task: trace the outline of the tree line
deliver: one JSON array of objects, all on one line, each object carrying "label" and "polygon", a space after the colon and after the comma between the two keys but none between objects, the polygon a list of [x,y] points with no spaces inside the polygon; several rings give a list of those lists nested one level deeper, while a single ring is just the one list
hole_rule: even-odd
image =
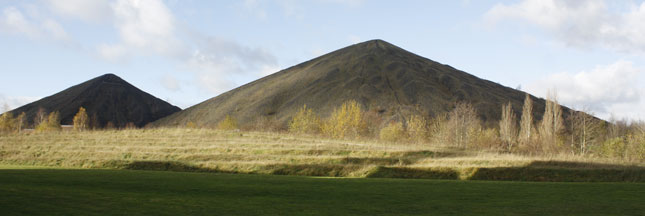
[{"label": "tree line", "polygon": [[536,121],[533,115],[533,102],[527,93],[520,117],[516,116],[510,102],[500,107],[501,117],[496,127],[486,127],[478,117],[476,109],[469,103],[457,103],[451,112],[431,118],[416,114],[411,114],[397,121],[383,122],[371,112],[364,112],[356,101],[349,101],[336,108],[328,118],[322,120],[311,108],[304,105],[291,119],[288,124],[288,132],[303,134],[316,134],[333,138],[353,138],[370,137],[391,142],[412,142],[453,146],[462,148],[483,149],[532,155],[544,155],[568,153],[578,155],[620,158],[631,160],[645,160],[645,125],[641,122],[614,121],[606,122],[584,112],[571,110],[566,120],[562,108],[553,94],[547,97],[544,113],[540,121]]},{"label": "tree line", "polygon": [[[37,132],[52,131],[60,131],[62,128],[61,123],[60,112],[55,111],[48,113],[42,108],[40,108],[33,119],[33,125],[28,125],[27,123],[26,114],[23,112],[16,116],[14,116],[12,112],[6,112],[0,115],[0,132],[4,133],[13,132],[20,132],[25,129],[32,128]],[[85,108],[81,106],[73,118],[73,130],[82,131],[93,129],[99,129],[99,123],[96,115],[90,118]],[[112,122],[107,122],[104,128],[107,129],[111,129],[116,128]],[[125,128],[133,128],[135,127],[133,123],[128,123]]]}]

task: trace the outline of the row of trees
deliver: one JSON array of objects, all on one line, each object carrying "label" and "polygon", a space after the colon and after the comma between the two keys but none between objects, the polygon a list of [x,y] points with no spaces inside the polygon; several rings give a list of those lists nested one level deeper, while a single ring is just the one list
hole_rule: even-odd
[{"label": "row of trees", "polygon": [[476,109],[468,103],[458,103],[451,112],[429,119],[421,115],[413,114],[405,117],[398,121],[392,121],[381,125],[381,119],[375,120],[373,113],[363,111],[357,102],[349,101],[336,108],[328,118],[322,119],[310,108],[305,105],[294,115],[288,125],[288,130],[293,133],[319,134],[327,137],[338,138],[376,137],[384,141],[403,142],[432,143],[467,148],[485,148],[499,151],[529,154],[550,154],[569,153],[581,155],[590,155],[625,158],[637,160],[645,160],[645,126],[641,123],[628,124],[623,121],[615,121],[609,124],[586,113],[571,110],[565,122],[563,110],[557,101],[553,93],[547,97],[544,113],[540,121],[536,121],[533,115],[533,102],[527,94],[519,121],[510,103],[501,106],[501,118],[497,127],[486,128],[478,117]]},{"label": "row of trees", "polygon": [[[62,127],[60,123],[61,121],[60,116],[60,112],[56,111],[50,113],[46,113],[43,109],[39,109],[34,118],[34,130],[39,132],[46,131],[60,131]],[[10,112],[4,112],[0,117],[0,132],[19,132],[26,128],[26,115],[24,112],[19,115],[14,117],[14,115]],[[89,118],[86,111],[83,107],[80,107],[79,110],[73,119],[73,129],[79,131],[87,130],[90,126],[89,122]]]}]

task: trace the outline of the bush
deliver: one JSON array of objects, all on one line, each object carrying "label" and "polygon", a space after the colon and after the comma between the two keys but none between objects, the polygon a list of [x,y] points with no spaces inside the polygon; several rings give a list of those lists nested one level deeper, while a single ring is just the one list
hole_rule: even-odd
[{"label": "bush", "polygon": [[186,123],[185,127],[188,128],[194,129],[198,127],[197,126],[193,121],[190,121]]},{"label": "bush", "polygon": [[217,126],[217,129],[224,130],[234,130],[238,129],[238,127],[237,120],[229,115],[226,115],[225,119],[219,122]]},{"label": "bush", "polygon": [[293,117],[289,123],[289,132],[301,134],[306,133],[311,133],[311,134],[320,132],[320,120],[318,116],[314,113],[312,109],[306,107],[306,103]]},{"label": "bush", "polygon": [[381,126],[382,126],[384,121],[381,115],[382,110],[377,109],[373,109],[365,112],[364,111],[363,118],[366,125],[365,134],[367,136],[374,137],[378,137],[380,132]]},{"label": "bush", "polygon": [[624,156],[625,148],[626,147],[624,139],[621,137],[615,137],[617,138],[612,138],[605,141],[602,145],[600,150],[600,154],[606,157],[618,157],[622,158]]},{"label": "bush", "polygon": [[47,118],[46,118],[35,127],[36,131],[59,131],[61,130],[60,119],[60,115],[58,111],[57,111],[50,113]]},{"label": "bush", "polygon": [[392,122],[387,126],[385,127],[380,130],[379,137],[381,140],[394,142],[396,141],[400,141],[406,138],[405,135],[405,131],[401,122]]},{"label": "bush", "polygon": [[7,112],[1,115],[0,116],[0,132],[10,132],[15,130],[16,126],[16,121],[11,112]]},{"label": "bush", "polygon": [[477,146],[481,148],[486,148],[490,149],[503,148],[508,151],[508,146],[504,144],[500,138],[499,133],[496,129],[492,128],[488,129],[485,129],[480,131],[477,136],[475,140]]},{"label": "bush", "polygon": [[125,125],[124,129],[129,130],[137,129],[137,127],[133,122],[129,122]]},{"label": "bush", "polygon": [[352,100],[344,103],[338,108],[335,109],[331,115],[322,125],[321,129],[323,134],[335,138],[344,138],[357,137],[366,133],[367,131],[367,125],[363,118],[363,112],[361,109],[359,104],[356,101]]},{"label": "bush", "polygon": [[628,145],[624,148],[626,149],[625,154],[626,158],[631,160],[640,161],[645,161],[645,133],[641,132],[635,132],[637,133],[627,136],[627,141]]},{"label": "bush", "polygon": [[423,142],[427,140],[428,138],[429,129],[427,120],[422,116],[418,115],[411,115],[408,120],[407,123],[407,136],[412,140],[410,141],[419,142]]}]

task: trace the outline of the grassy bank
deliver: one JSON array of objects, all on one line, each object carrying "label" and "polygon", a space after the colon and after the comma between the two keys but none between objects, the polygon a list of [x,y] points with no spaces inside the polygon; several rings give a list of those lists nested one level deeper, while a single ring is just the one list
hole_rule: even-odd
[{"label": "grassy bank", "polygon": [[151,130],[124,130],[46,133],[11,134],[0,136],[0,164],[76,168],[108,168],[142,170],[162,170],[208,172],[322,176],[419,178],[448,179],[551,181],[616,181],[639,182],[645,181],[645,165],[642,163],[563,155],[533,157],[419,144],[400,144],[369,140],[359,141],[336,140],[310,136],[299,136],[277,133],[220,131],[205,129],[155,129]]},{"label": "grassy bank", "polygon": [[116,214],[139,215],[185,215],[189,214],[210,215],[638,215],[645,212],[645,208],[642,204],[645,184],[637,183],[553,183],[468,181],[344,178],[320,178],[289,176],[255,175],[239,175],[202,173],[83,169],[79,170],[59,169],[22,169],[18,167],[3,170],[0,166],[0,205],[3,215],[112,215]]}]

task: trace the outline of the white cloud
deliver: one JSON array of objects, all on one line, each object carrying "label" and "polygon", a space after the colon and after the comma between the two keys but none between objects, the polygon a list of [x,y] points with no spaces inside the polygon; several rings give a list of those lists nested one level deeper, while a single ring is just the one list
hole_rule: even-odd
[{"label": "white cloud", "polygon": [[645,19],[645,1],[639,5],[633,5],[626,11],[611,11],[604,0],[571,0],[567,1],[549,0],[524,0],[518,3],[510,4],[497,4],[484,15],[485,20],[490,24],[496,24],[502,21],[519,20],[531,23],[549,32],[559,40],[570,46],[584,48],[599,46],[622,52],[645,52],[645,25],[642,24]]},{"label": "white cloud", "polygon": [[272,54],[265,50],[260,48],[252,48],[241,45],[233,41],[212,37],[199,37],[197,45],[197,47],[188,61],[188,66],[194,70],[198,71],[197,75],[198,81],[202,87],[214,93],[220,93],[233,87],[240,83],[236,83],[236,78],[246,75],[251,76],[257,76],[266,73],[267,68],[277,68],[277,60]]},{"label": "white cloud", "polygon": [[[262,48],[246,46],[230,40],[204,35],[178,23],[173,13],[162,0],[41,0],[47,4],[39,5],[27,5],[23,11],[15,7],[7,7],[0,11],[0,31],[21,36],[25,36],[31,39],[52,39],[62,41],[71,41],[71,37],[56,19],[61,18],[83,20],[87,25],[110,24],[116,32],[117,41],[100,41],[91,45],[93,53],[103,59],[115,63],[126,62],[129,58],[139,56],[161,56],[177,62],[181,66],[188,68],[196,76],[196,81],[202,89],[218,93],[236,86],[240,82],[270,73],[269,71],[279,68],[275,57],[268,51]],[[162,85],[172,91],[179,89],[179,83],[167,78],[162,78]],[[261,10],[260,1],[245,1],[248,6],[258,5]]]},{"label": "white cloud", "polygon": [[45,0],[46,4],[49,6],[50,10],[59,15],[66,17],[79,19],[88,22],[93,22],[95,23],[108,21],[112,15],[109,0]]},{"label": "white cloud", "polygon": [[[545,96],[547,90],[556,90],[560,102],[568,106],[579,109],[585,108],[589,109],[603,118],[607,118],[612,114],[622,117],[639,118],[645,118],[645,108],[642,97],[645,96],[645,89],[642,88],[639,81],[643,75],[642,70],[635,67],[632,62],[621,60],[609,65],[598,66],[589,71],[583,71],[576,73],[558,73],[550,75],[544,79],[528,85],[527,91],[540,96]],[[625,108],[630,108],[632,112],[627,114]]]},{"label": "white cloud", "polygon": [[67,33],[59,23],[51,19],[46,19],[48,20],[43,21],[42,26],[45,31],[50,35],[57,40],[63,41],[67,41],[71,40],[69,35]]},{"label": "white cloud", "polygon": [[40,37],[41,32],[33,23],[27,20],[21,11],[14,7],[8,7],[3,10],[1,23],[0,26],[2,30],[8,33],[25,35],[30,38],[34,39]]},{"label": "white cloud", "polygon": [[[0,113],[11,110],[35,101],[41,98],[38,97],[18,96],[6,96],[2,94],[0,94]],[[5,105],[8,110],[5,110]]]},{"label": "white cloud", "polygon": [[171,12],[161,0],[120,0],[112,4],[115,18],[115,27],[119,32],[123,44],[136,50],[145,52],[150,51],[159,54],[171,56],[177,55],[181,47],[179,39],[175,36],[175,20]]},{"label": "white cloud", "polygon": [[33,40],[51,40],[60,41],[68,43],[71,42],[71,38],[61,25],[56,21],[52,19],[42,19],[39,17],[27,17],[22,11],[15,7],[7,7],[2,10],[2,15],[0,19],[0,31],[11,34],[25,36]]}]

